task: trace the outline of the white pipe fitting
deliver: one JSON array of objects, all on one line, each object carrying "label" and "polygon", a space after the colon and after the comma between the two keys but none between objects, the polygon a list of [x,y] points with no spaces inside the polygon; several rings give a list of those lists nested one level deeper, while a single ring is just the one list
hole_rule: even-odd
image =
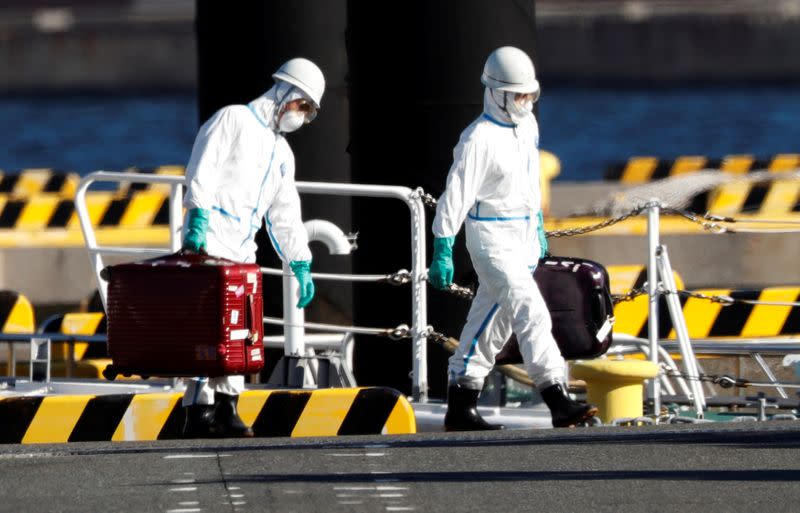
[{"label": "white pipe fitting", "polygon": [[316,219],[307,221],[304,224],[308,234],[309,241],[319,241],[326,245],[331,255],[341,255],[350,254],[353,248],[351,242],[339,227],[329,221]]}]

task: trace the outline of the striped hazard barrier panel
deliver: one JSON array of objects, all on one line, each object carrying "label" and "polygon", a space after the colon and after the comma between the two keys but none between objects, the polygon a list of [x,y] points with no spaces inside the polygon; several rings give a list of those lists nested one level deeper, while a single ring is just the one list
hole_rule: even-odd
[{"label": "striped hazard barrier panel", "polygon": [[[28,170],[18,175],[0,175],[0,247],[62,246],[84,246],[83,237],[75,209],[74,197],[79,179],[75,174],[55,173],[49,170]],[[102,245],[164,245],[169,239],[169,184],[124,183],[116,190],[89,190],[86,196],[86,204],[91,224],[95,227],[98,243]],[[183,166],[161,166],[151,170],[130,169],[125,171],[147,174],[182,176],[185,172]]]},{"label": "striped hazard barrier panel", "polygon": [[[180,438],[184,420],[184,413],[179,392],[143,394],[26,396],[0,399],[0,443],[58,443],[84,441],[144,441]],[[296,437],[377,434],[410,434],[416,432],[416,422],[413,410],[405,397],[394,389],[379,387],[306,390],[253,390],[242,392],[239,401],[239,413],[244,422],[252,427],[257,437]]]},{"label": "striped hazard barrier panel", "polygon": [[[795,303],[800,301],[800,287],[772,287],[756,290],[707,289],[691,292],[709,296],[726,296],[736,300],[743,300],[766,303],[756,304],[737,302],[726,306],[720,303],[697,297],[679,296],[690,338],[711,338],[716,337],[737,338],[800,336],[800,307],[786,304],[765,304],[769,303]],[[625,333],[644,338],[648,337],[648,296],[642,295],[632,300],[618,303],[614,310],[616,321],[613,331]],[[665,297],[659,299],[659,338],[676,338]]]},{"label": "striped hazard barrier panel", "polygon": [[[109,191],[90,191],[86,196],[87,211],[99,244],[118,245],[132,244],[153,245],[162,245],[169,241],[169,210],[168,193],[158,190],[128,191],[123,195]],[[0,196],[0,247],[69,246],[82,247],[84,242],[73,200],[51,193],[42,193],[32,197],[16,199]]]},{"label": "striped hazard barrier panel", "polygon": [[[98,312],[79,312],[60,315],[49,318],[40,328],[41,333],[54,333],[70,335],[100,335],[106,333],[107,325],[104,313]],[[107,356],[105,344],[76,341],[74,345],[74,352],[73,357],[78,360],[86,358],[101,358]],[[69,344],[65,342],[53,342],[52,347],[53,360],[67,360],[69,356]]]},{"label": "striped hazard barrier panel", "polygon": [[650,156],[639,156],[630,158],[627,162],[615,164],[608,167],[603,175],[606,180],[619,181],[626,184],[641,184],[656,180],[695,172],[706,169],[717,169],[724,172],[735,174],[745,174],[752,171],[765,169],[775,172],[783,172],[800,168],[800,154],[780,154],[768,159],[757,159],[750,155],[730,155],[720,159],[715,159],[702,156],[682,156],[675,159],[661,159]]},{"label": "striped hazard barrier panel", "polygon": [[724,216],[734,216],[740,213],[767,215],[773,216],[800,213],[800,179],[777,179],[767,182],[758,183],[739,181],[720,185],[708,194],[706,210],[711,213]]},{"label": "striped hazard barrier panel", "polygon": [[[645,284],[647,280],[647,268],[643,265],[608,265],[607,270],[610,281],[610,292],[614,295],[621,295],[633,290],[642,288]],[[676,270],[672,272],[678,289],[684,289],[684,284],[683,280]]]},{"label": "striped hazard barrier panel", "polygon": [[34,332],[35,326],[34,315],[32,306],[29,300],[23,295],[15,291],[5,290],[0,290],[0,331],[4,333],[25,334],[29,334]]},{"label": "striped hazard barrier panel", "polygon": [[74,197],[79,180],[78,174],[42,168],[40,169],[25,169],[18,172],[0,172],[0,195],[5,195],[17,197],[27,197],[42,193],[53,193],[65,198],[70,198]]}]

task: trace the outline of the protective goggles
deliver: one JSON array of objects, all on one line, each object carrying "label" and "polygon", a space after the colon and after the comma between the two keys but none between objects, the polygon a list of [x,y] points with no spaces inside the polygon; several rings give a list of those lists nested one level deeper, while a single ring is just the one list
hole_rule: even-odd
[{"label": "protective goggles", "polygon": [[532,103],[536,103],[540,96],[541,92],[541,88],[538,88],[537,90],[531,93],[518,93],[514,96],[516,101],[523,102],[529,99]]},{"label": "protective goggles", "polygon": [[306,123],[313,121],[317,115],[317,110],[312,103],[306,100],[302,99],[300,100],[296,100],[297,104],[297,110],[305,114]]}]

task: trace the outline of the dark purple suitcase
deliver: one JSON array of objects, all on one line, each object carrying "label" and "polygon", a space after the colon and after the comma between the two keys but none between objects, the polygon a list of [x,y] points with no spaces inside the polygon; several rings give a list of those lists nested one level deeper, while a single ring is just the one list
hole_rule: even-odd
[{"label": "dark purple suitcase", "polygon": [[[610,293],[608,273],[602,265],[594,261],[577,258],[550,256],[541,260],[534,273],[534,277],[549,309],[553,325],[552,333],[564,358],[569,360],[592,358],[602,355],[607,351],[612,341],[613,305]],[[512,335],[496,358],[496,364],[522,363],[516,336]]]}]

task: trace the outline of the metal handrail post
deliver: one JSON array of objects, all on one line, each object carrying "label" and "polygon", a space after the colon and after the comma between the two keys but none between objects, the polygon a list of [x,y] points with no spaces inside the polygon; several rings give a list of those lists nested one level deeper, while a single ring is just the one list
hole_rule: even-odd
[{"label": "metal handrail post", "polygon": [[102,302],[105,310],[107,295],[107,283],[99,276],[104,266],[102,254],[144,255],[167,254],[169,250],[161,250],[150,248],[98,247],[95,235],[88,212],[85,199],[87,190],[91,184],[97,181],[118,182],[127,181],[134,182],[170,185],[169,211],[170,231],[170,249],[175,252],[180,246],[180,239],[178,231],[182,223],[182,193],[185,177],[181,176],[161,175],[149,175],[137,173],[125,173],[101,171],[97,171],[88,174],[81,179],[75,195],[75,209],[84,238]]},{"label": "metal handrail post", "polygon": [[[657,252],[659,244],[659,227],[660,205],[657,200],[651,200],[649,205],[647,221],[648,239],[647,287],[649,312],[648,317],[648,337],[650,349],[650,361],[658,366],[658,303],[659,299],[658,286]],[[660,383],[658,379],[651,379],[648,386],[648,395],[653,408],[650,414],[659,415],[661,410],[660,389]]]},{"label": "metal handrail post", "polygon": [[411,243],[412,259],[412,325],[411,329],[413,344],[412,356],[413,360],[412,397],[419,402],[427,402],[428,392],[427,363],[427,306],[425,226],[424,206],[420,198],[409,188],[401,186],[394,186],[363,184],[349,184],[310,182],[298,181],[296,185],[299,192],[313,194],[327,194],[369,197],[382,197],[399,199],[407,205],[410,211],[412,239]]},{"label": "metal handrail post", "polygon": [[181,248],[182,243],[180,229],[181,231],[183,220],[183,182],[170,184],[169,211],[170,241],[170,247],[171,251],[176,252]]},{"label": "metal handrail post", "polygon": [[686,373],[689,379],[689,385],[692,390],[695,407],[698,418],[702,418],[706,407],[705,395],[699,380],[699,372],[696,358],[693,351],[686,323],[677,293],[677,289],[666,246],[662,245],[658,247],[658,258],[659,270],[666,292],[666,299],[671,320],[677,336]]},{"label": "metal handrail post", "polygon": [[415,206],[411,208],[412,214],[412,256],[413,260],[412,269],[412,333],[414,349],[413,374],[415,379],[412,390],[412,396],[417,402],[424,403],[428,401],[427,355],[427,285],[425,231],[425,208],[420,199],[416,199]]},{"label": "metal handrail post", "polygon": [[[404,202],[410,209],[412,237],[412,325],[414,369],[412,389],[415,400],[426,402],[428,392],[427,365],[427,291],[425,283],[426,274],[425,221],[424,205],[410,188],[399,186],[310,182],[296,182],[297,190],[302,193],[350,196],[396,198]],[[99,247],[89,218],[85,197],[89,185],[96,181],[123,181],[166,184],[170,185],[170,247],[174,252],[181,246],[178,229],[181,225],[181,199],[185,176],[151,175],[96,171],[83,177],[76,192],[75,207],[104,307],[106,303],[107,283],[99,276],[103,266],[102,254],[152,255],[169,253],[169,250],[146,248]]]},{"label": "metal handrail post", "polygon": [[283,261],[282,266],[283,272],[282,281],[284,332],[284,356],[304,357],[306,353],[305,342],[304,338],[305,334],[304,324],[305,324],[304,310],[296,307],[296,299],[299,295],[299,285],[289,265]]}]

